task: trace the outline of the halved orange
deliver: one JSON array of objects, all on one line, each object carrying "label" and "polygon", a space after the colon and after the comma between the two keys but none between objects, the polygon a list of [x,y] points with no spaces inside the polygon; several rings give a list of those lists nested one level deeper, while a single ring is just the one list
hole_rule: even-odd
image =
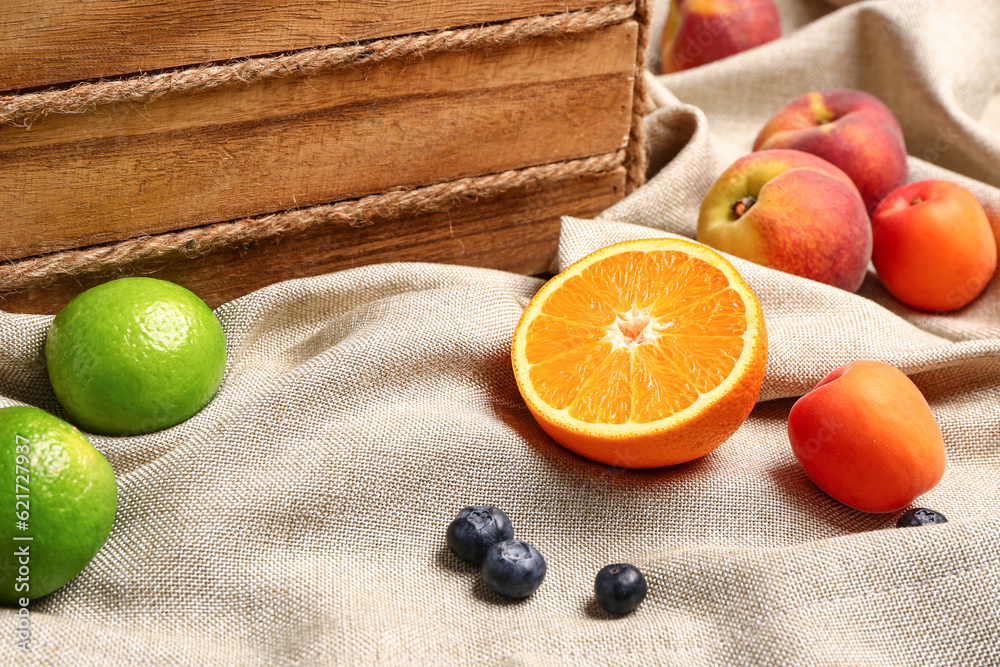
[{"label": "halved orange", "polygon": [[702,245],[678,239],[647,239],[614,244],[586,256],[546,283],[530,301],[515,330],[512,345],[513,368],[519,390],[538,423],[555,441],[589,459],[622,467],[645,468],[677,464],[703,456],[727,440],[745,420],[757,400],[765,372],[767,344],[764,320],[758,301],[734,267],[718,253]]}]

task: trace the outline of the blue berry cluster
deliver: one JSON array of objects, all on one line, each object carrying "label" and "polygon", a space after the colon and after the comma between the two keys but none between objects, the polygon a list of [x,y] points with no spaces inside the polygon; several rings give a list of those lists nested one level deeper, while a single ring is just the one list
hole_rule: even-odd
[{"label": "blue berry cluster", "polygon": [[[506,597],[520,599],[530,596],[539,588],[546,575],[547,567],[545,559],[535,547],[526,541],[513,539],[514,530],[508,515],[495,506],[467,506],[461,510],[447,528],[446,539],[449,548],[461,559],[479,565],[484,582],[493,591]],[[621,563],[606,566],[597,573],[594,589],[598,604],[607,612],[617,615],[626,614],[636,609],[646,597],[648,585],[641,571],[633,565]]]},{"label": "blue berry cluster", "polygon": [[545,559],[535,547],[526,541],[513,539],[513,527],[507,515],[500,509],[494,506],[469,506],[462,509],[449,526],[447,532],[447,545],[459,558],[481,566],[481,573],[487,586],[498,594],[515,599],[526,598],[538,589],[545,577],[547,569]]}]

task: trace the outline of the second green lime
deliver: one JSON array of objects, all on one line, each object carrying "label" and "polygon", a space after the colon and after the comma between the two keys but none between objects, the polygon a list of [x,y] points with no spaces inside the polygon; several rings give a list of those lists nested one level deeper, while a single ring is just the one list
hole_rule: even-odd
[{"label": "second green lime", "polygon": [[75,298],[57,314],[48,334],[45,351],[49,377],[57,398],[74,423],[89,432],[107,435],[138,435],[171,427],[195,415],[212,400],[222,382],[226,361],[226,342],[219,319],[197,295],[179,285],[159,279],[134,277],[115,280],[90,289]]},{"label": "second green lime", "polygon": [[24,598],[33,599],[49,594],[76,577],[99,551],[111,532],[117,510],[117,482],[109,462],[76,427],[35,407],[13,406],[0,409],[0,506],[4,513],[0,530],[0,602],[6,605],[16,604]]}]

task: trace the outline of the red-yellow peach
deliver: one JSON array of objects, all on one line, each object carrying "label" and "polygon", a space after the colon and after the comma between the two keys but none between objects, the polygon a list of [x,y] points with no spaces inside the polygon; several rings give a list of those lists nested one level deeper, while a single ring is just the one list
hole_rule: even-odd
[{"label": "red-yellow peach", "polygon": [[934,312],[950,311],[967,305],[984,290],[994,275],[997,265],[997,248],[995,239],[983,207],[973,194],[955,183],[937,180],[926,180],[906,185],[890,193],[877,208],[872,218],[873,234],[873,263],[883,284],[897,299],[914,308]]},{"label": "red-yellow peach", "polygon": [[842,169],[853,181],[860,191],[869,212],[873,211],[884,196],[907,181],[906,149],[902,131],[894,115],[884,104],[872,95],[857,90],[827,90],[808,93],[795,99],[777,112],[764,126],[755,140],[754,150],[793,149],[805,151],[823,158]]},{"label": "red-yellow peach", "polygon": [[672,0],[661,45],[662,73],[671,73],[713,62],[776,39],[781,36],[780,16],[773,0]]},{"label": "red-yellow peach", "polygon": [[855,361],[835,370],[795,403],[788,418],[788,432],[793,452],[809,478],[828,495],[850,507],[864,512],[881,513],[899,510],[936,485],[943,476],[946,460],[944,444],[939,427],[923,395],[909,378],[893,366],[877,361]]},{"label": "red-yellow peach", "polygon": [[698,240],[717,249],[763,265],[853,291],[859,287],[865,276],[871,253],[871,226],[859,193],[847,175],[831,164],[810,154],[791,150],[773,150],[753,153],[738,160],[724,172],[706,194],[700,210],[697,234]]}]

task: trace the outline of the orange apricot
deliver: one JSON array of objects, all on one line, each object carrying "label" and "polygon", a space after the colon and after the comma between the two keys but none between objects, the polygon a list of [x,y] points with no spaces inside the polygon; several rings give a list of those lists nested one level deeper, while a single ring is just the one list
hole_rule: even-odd
[{"label": "orange apricot", "polygon": [[905,304],[924,311],[937,312],[952,311],[967,305],[984,290],[994,275],[997,265],[997,245],[984,209],[974,195],[955,183],[937,180],[926,180],[908,184],[890,193],[878,207],[872,217],[873,239],[873,263],[880,279],[890,293]]},{"label": "orange apricot", "polygon": [[835,499],[857,510],[874,513],[892,512],[905,507],[917,497],[933,488],[942,478],[947,460],[941,432],[926,400],[913,382],[895,367],[879,361],[855,361],[833,371],[794,404],[788,419],[789,438],[794,453],[805,472],[822,490]]}]

